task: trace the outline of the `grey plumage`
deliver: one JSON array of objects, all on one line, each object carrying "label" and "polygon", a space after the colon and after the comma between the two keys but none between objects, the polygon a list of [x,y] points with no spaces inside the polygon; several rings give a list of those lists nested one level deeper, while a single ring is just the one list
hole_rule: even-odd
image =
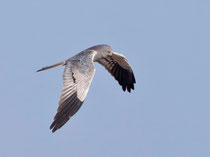
[{"label": "grey plumage", "polygon": [[79,109],[84,101],[86,97],[91,83],[94,76],[95,70],[93,62],[97,62],[104,66],[108,71],[118,82],[122,87],[123,91],[131,92],[132,88],[134,91],[134,85],[136,82],[133,72],[129,64],[127,59],[122,55],[118,53],[112,51],[111,47],[108,45],[98,45],[91,47],[66,60],[50,66],[44,67],[36,72],[49,69],[57,66],[62,65],[66,66],[63,75],[63,87],[62,92],[60,97],[59,106],[53,122],[49,128],[54,132],[65,124]]}]

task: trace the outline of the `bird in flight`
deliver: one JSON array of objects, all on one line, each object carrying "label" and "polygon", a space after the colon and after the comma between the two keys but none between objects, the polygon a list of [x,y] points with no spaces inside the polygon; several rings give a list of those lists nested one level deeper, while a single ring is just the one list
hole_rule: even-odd
[{"label": "bird in flight", "polygon": [[118,82],[122,87],[123,91],[128,91],[129,93],[134,89],[134,85],[136,82],[133,72],[129,64],[127,59],[121,54],[112,51],[112,48],[108,45],[97,45],[84,50],[76,55],[66,60],[60,62],[56,64],[50,66],[44,67],[37,71],[37,72],[63,65],[65,69],[63,73],[63,87],[60,98],[59,105],[58,109],[53,122],[50,127],[53,133],[60,128],[79,110],[85,99],[89,90],[90,85],[94,76],[95,70],[94,63],[92,62],[97,62],[104,66],[108,71]]}]

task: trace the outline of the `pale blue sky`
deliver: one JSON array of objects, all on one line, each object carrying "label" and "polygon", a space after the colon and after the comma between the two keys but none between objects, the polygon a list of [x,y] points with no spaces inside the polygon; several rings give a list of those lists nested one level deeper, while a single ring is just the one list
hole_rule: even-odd
[{"label": "pale blue sky", "polygon": [[[1,0],[0,5],[0,87],[1,99],[0,122],[1,126],[0,137],[0,153],[2,157],[36,157],[40,156],[59,157],[69,156],[74,157],[210,157],[210,152],[210,25],[210,0],[162,0],[128,1],[112,0],[100,1],[96,0],[88,1],[72,1],[38,0],[34,1],[24,0]],[[135,91],[130,94],[122,91],[118,84],[102,66],[96,63],[96,73],[87,98],[81,109],[63,128],[52,134],[49,129],[57,108],[62,86],[62,73],[64,68],[60,67],[40,73],[35,72],[38,68],[69,58],[82,50],[91,46],[102,43],[110,44],[115,51],[123,53],[129,60],[133,68],[137,82]]]}]

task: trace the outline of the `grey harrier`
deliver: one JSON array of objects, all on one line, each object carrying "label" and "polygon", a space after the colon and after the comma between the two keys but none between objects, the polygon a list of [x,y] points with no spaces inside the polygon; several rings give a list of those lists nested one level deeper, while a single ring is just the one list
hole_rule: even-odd
[{"label": "grey harrier", "polygon": [[60,97],[59,106],[53,122],[49,128],[54,132],[65,124],[79,109],[83,103],[86,97],[91,83],[94,76],[95,70],[93,62],[97,62],[104,66],[108,71],[118,82],[122,87],[123,91],[131,92],[132,88],[134,91],[134,84],[136,83],[134,75],[132,70],[129,64],[127,59],[122,55],[118,53],[112,51],[112,48],[108,45],[96,45],[85,50],[70,58],[66,60],[50,66],[44,67],[36,72],[56,67],[62,65],[66,67],[63,73],[63,87],[62,92]]}]

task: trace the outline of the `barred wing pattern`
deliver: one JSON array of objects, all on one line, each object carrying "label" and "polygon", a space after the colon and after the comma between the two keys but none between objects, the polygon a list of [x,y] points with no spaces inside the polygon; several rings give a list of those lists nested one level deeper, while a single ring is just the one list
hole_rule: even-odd
[{"label": "barred wing pattern", "polygon": [[91,63],[87,65],[80,64],[80,62],[76,61],[67,61],[67,62],[63,75],[63,87],[62,92],[60,98],[59,106],[57,110],[57,114],[55,115],[54,120],[50,127],[51,130],[52,128],[52,132],[54,132],[65,124],[80,108],[84,101],[86,97],[91,83],[95,72],[95,69],[93,63]]},{"label": "barred wing pattern", "polygon": [[131,89],[135,90],[134,89],[134,85],[136,82],[133,72],[129,64],[127,59],[122,55],[118,53],[114,52],[113,51],[112,56],[104,57],[96,61],[98,62],[105,67],[108,71],[118,82],[122,87],[123,91],[126,91],[126,88],[128,92],[131,92]]}]

